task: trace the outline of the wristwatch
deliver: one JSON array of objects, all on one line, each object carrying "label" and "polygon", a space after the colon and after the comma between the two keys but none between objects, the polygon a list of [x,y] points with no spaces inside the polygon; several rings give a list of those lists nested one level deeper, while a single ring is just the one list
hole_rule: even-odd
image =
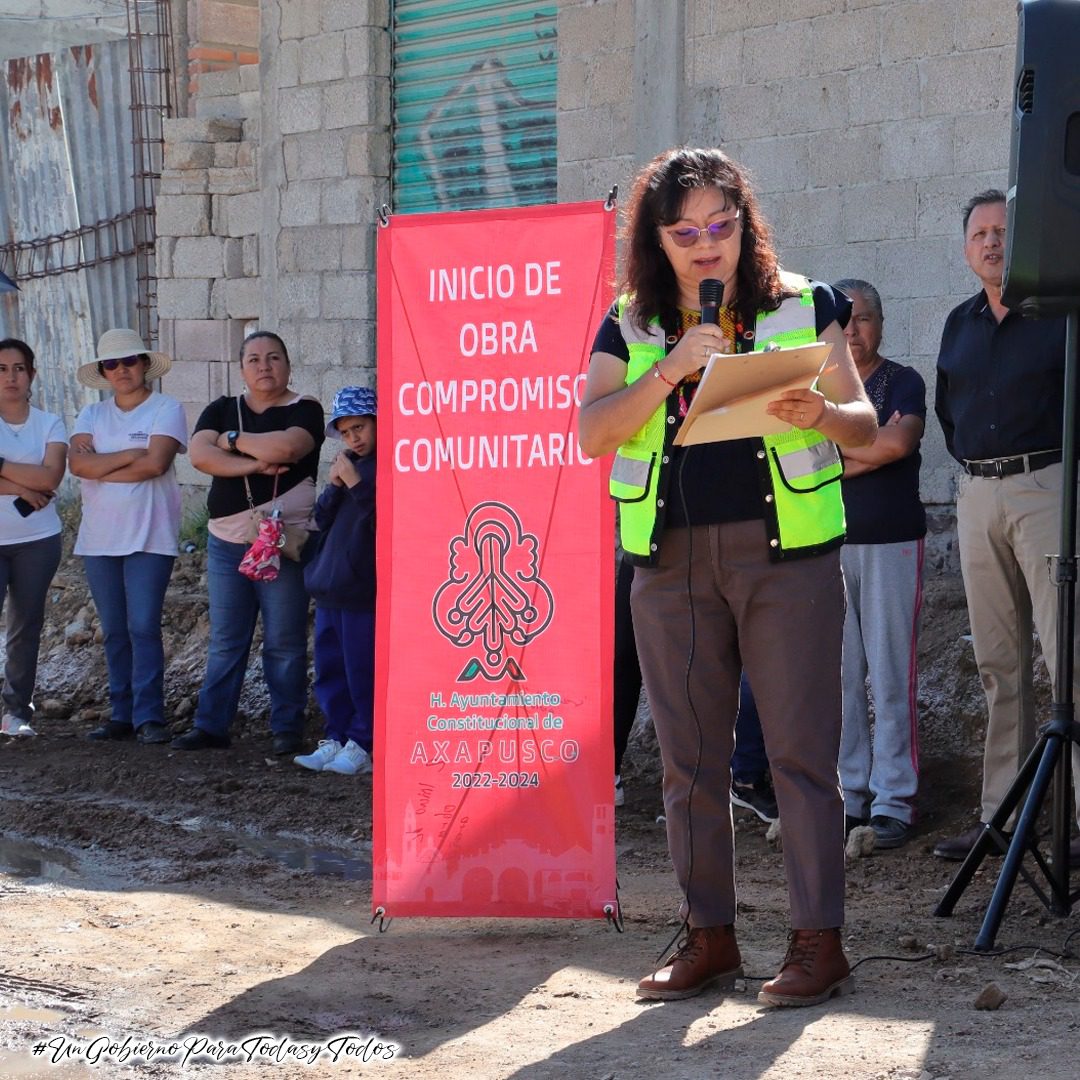
[{"label": "wristwatch", "polygon": [[239,432],[235,430],[226,432],[226,438],[229,451],[234,453],[238,453],[237,442],[239,436]]}]

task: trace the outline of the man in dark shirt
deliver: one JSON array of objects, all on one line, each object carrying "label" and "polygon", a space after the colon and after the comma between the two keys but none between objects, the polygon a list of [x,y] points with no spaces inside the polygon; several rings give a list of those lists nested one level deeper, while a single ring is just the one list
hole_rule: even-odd
[{"label": "man in dark shirt", "polygon": [[[1001,303],[1006,217],[1005,195],[990,189],[972,198],[964,209],[965,258],[984,288],[950,313],[944,328],[937,366],[936,410],[950,452],[964,468],[956,493],[959,546],[975,654],[988,705],[981,818],[984,823],[993,815],[1035,740],[1036,723],[1032,676],[1032,629],[1037,630],[1051,675],[1055,672],[1057,592],[1047,568],[1046,553],[1059,550],[1065,319],[1027,320]],[[960,835],[937,843],[933,854],[953,860],[965,857],[983,830],[982,823]],[[1070,862],[1080,864],[1080,840],[1070,847]],[[1074,776],[1080,775],[1080,753],[1074,748]],[[1080,700],[1080,679],[1073,692]]]}]

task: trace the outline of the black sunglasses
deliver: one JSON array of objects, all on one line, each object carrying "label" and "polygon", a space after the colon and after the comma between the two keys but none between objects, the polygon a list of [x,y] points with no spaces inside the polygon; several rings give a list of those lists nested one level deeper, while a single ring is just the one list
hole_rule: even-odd
[{"label": "black sunglasses", "polygon": [[121,358],[112,358],[99,361],[99,366],[105,371],[114,371],[121,365],[127,368],[135,367],[143,358],[139,355],[135,355]]}]

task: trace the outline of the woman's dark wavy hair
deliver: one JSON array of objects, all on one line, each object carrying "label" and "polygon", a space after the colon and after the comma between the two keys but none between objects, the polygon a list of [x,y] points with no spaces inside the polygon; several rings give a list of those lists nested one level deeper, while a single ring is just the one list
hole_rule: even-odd
[{"label": "woman's dark wavy hair", "polygon": [[264,338],[269,339],[277,343],[287,363],[291,368],[291,362],[287,348],[282,338],[277,334],[271,331],[265,330],[255,330],[247,335],[242,342],[239,353],[239,359],[242,360],[248,344],[254,340]]},{"label": "woman's dark wavy hair", "polygon": [[29,372],[34,374],[35,368],[35,354],[29,345],[20,339],[10,338],[6,338],[0,341],[0,351],[11,349],[18,351],[22,356]]},{"label": "woman's dark wavy hair", "polygon": [[758,202],[745,171],[719,149],[679,147],[663,152],[652,160],[635,178],[627,205],[623,230],[625,269],[619,291],[630,291],[635,297],[635,320],[644,330],[651,318],[672,319],[678,307],[678,286],[673,269],[659,242],[657,228],[678,222],[689,190],[717,187],[740,214],[742,225],[742,245],[737,269],[738,293],[735,305],[742,321],[751,326],[758,311],[774,310],[789,293],[780,282],[778,262],[768,226],[762,218]]}]

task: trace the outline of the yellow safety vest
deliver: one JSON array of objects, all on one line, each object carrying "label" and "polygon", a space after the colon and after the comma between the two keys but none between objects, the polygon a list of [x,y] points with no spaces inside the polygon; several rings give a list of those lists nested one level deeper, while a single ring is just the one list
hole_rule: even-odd
[{"label": "yellow safety vest", "polygon": [[[771,559],[776,560],[818,554],[839,546],[844,540],[845,524],[840,484],[843,468],[836,446],[818,431],[793,428],[786,432],[759,438],[756,454]],[[671,472],[672,443],[677,430],[678,394],[673,391],[639,431],[617,450],[609,482],[610,494],[619,504],[621,547],[636,565],[655,565],[664,523]],[[757,313],[754,352],[761,351],[772,343],[787,347],[809,344],[818,339],[812,290],[806,277],[783,273],[784,286],[798,290],[798,295],[785,299],[775,311]],[[625,295],[618,300],[618,323],[629,352],[626,385],[649,373],[654,363],[666,356],[665,332],[656,318],[642,331],[631,318],[632,297]]]}]

